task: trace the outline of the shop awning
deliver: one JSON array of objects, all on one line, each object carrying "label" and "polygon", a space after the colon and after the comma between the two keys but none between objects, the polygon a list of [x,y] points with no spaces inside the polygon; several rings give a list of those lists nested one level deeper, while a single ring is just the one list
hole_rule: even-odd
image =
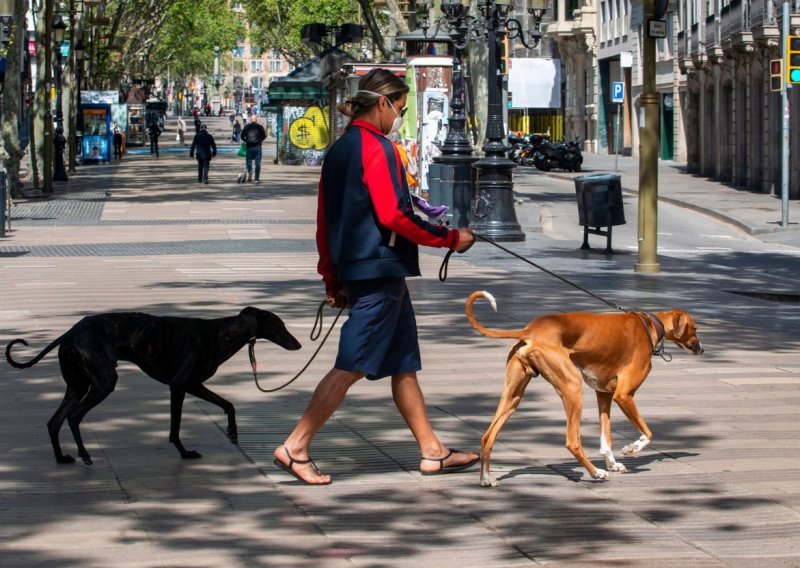
[{"label": "shop awning", "polygon": [[325,85],[326,75],[330,74],[329,64],[324,64],[332,59],[336,59],[339,65],[344,61],[356,61],[353,57],[335,46],[324,51],[318,56],[313,58],[284,77],[273,79],[269,85],[269,99],[271,103],[287,100],[306,99],[304,100],[327,99],[329,95],[328,89]]}]

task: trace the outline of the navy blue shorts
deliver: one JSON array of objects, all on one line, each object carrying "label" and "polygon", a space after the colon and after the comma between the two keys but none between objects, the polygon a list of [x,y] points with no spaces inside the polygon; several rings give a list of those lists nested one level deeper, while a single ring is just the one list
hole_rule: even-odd
[{"label": "navy blue shorts", "polygon": [[343,287],[350,304],[349,316],[342,328],[335,367],[344,370],[365,372],[370,381],[400,373],[415,372],[421,370],[421,361],[415,316],[404,278],[385,278],[370,280],[345,282]]}]

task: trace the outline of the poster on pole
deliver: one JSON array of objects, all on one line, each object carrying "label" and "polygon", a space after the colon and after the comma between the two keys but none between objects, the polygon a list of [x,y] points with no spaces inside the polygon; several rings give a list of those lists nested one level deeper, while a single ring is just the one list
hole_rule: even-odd
[{"label": "poster on pole", "polygon": [[509,98],[511,102],[510,108],[552,108],[557,109],[561,107],[561,63],[559,59],[545,58],[509,58],[508,85]]}]

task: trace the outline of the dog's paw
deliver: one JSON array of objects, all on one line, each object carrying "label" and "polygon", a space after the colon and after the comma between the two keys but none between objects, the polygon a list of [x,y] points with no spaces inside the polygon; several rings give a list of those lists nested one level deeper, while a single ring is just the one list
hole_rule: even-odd
[{"label": "dog's paw", "polygon": [[598,468],[593,472],[591,474],[592,478],[596,480],[608,480],[610,476],[609,477],[609,473],[605,470]]},{"label": "dog's paw", "polygon": [[499,487],[500,485],[498,481],[492,476],[482,477],[480,481],[481,487]]},{"label": "dog's paw", "polygon": [[62,456],[57,458],[57,463],[60,464],[74,464],[76,460],[71,456],[69,455],[64,455]]},{"label": "dog's paw", "polygon": [[181,454],[182,459],[198,459],[202,457],[202,456],[199,452],[192,450],[191,451],[187,451]]},{"label": "dog's paw", "polygon": [[226,434],[230,441],[234,444],[238,444],[238,433],[236,429],[234,429],[228,428]]},{"label": "dog's paw", "polygon": [[619,462],[614,462],[613,466],[608,467],[611,471],[619,473],[623,473],[627,471],[627,469],[623,464]]},{"label": "dog's paw", "polygon": [[643,435],[639,439],[632,443],[627,445],[622,448],[622,455],[632,455],[639,452],[643,449],[650,443],[650,439]]}]

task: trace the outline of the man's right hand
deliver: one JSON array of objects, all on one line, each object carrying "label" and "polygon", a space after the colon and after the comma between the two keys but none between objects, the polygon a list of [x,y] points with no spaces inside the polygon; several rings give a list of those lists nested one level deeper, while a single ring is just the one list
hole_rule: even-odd
[{"label": "man's right hand", "polygon": [[459,253],[465,252],[475,244],[476,238],[474,234],[468,229],[464,228],[458,229],[459,233],[459,240],[458,244],[454,250]]},{"label": "man's right hand", "polygon": [[338,290],[332,295],[326,297],[326,303],[331,307],[342,309],[348,307],[348,301],[347,297],[342,290]]}]

